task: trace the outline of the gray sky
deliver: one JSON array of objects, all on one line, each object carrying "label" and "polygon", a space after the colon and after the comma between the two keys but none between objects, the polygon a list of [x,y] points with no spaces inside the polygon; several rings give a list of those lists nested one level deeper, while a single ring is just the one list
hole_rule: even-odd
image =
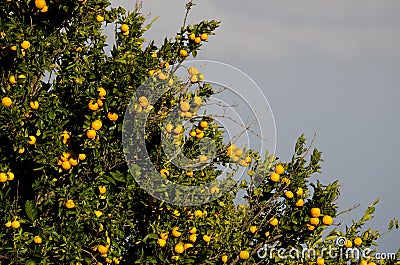
[{"label": "gray sky", "polygon": [[[199,0],[190,15],[189,22],[197,22],[203,19],[215,19],[223,21],[221,26],[200,53],[198,58],[225,62],[239,68],[251,76],[263,90],[273,110],[277,126],[277,154],[284,161],[289,160],[297,137],[304,132],[309,139],[317,132],[316,146],[324,153],[323,174],[318,177],[326,184],[338,178],[342,185],[339,206],[343,210],[361,202],[361,208],[340,217],[350,226],[352,219],[360,218],[365,208],[378,197],[381,197],[374,219],[369,225],[385,231],[391,218],[400,217],[399,196],[400,176],[397,165],[400,142],[399,104],[396,104],[400,97],[400,0],[354,0],[316,1],[302,0],[276,1],[254,0],[250,1],[208,0]],[[174,37],[182,22],[186,3],[181,0],[144,0],[142,13],[160,17],[147,34],[145,38],[154,39],[159,44],[164,37]],[[396,251],[400,246],[400,231],[385,236],[380,241],[380,251]],[[133,1],[114,0],[115,5],[131,8]]]}]

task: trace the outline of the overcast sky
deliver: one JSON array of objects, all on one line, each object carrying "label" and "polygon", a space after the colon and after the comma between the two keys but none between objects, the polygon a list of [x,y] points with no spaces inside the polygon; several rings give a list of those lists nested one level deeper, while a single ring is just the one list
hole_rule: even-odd
[{"label": "overcast sky", "polygon": [[[203,19],[215,19],[223,21],[221,26],[200,53],[198,58],[220,61],[235,66],[250,75],[263,90],[273,110],[277,127],[277,156],[286,161],[290,159],[296,139],[303,131],[309,139],[317,132],[316,146],[324,153],[323,174],[319,177],[325,184],[338,179],[342,185],[339,207],[343,210],[361,202],[361,208],[341,217],[348,226],[352,219],[360,218],[365,208],[378,197],[381,198],[371,227],[386,230],[391,217],[400,217],[399,196],[400,179],[398,151],[400,147],[400,108],[398,102],[400,98],[400,0],[354,0],[316,1],[300,0],[276,1],[254,0],[250,1],[212,0],[199,0],[189,16],[189,23],[197,22]],[[186,3],[181,0],[144,0],[142,13],[160,17],[146,35],[147,39],[154,39],[159,44],[164,37],[174,37],[182,22]],[[381,251],[396,251],[400,246],[400,231],[386,236],[379,241]],[[114,3],[132,9],[133,1],[113,0]]]}]

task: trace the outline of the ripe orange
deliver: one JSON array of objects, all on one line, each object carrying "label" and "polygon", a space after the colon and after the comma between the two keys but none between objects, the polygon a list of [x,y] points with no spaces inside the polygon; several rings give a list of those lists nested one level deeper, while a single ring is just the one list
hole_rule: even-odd
[{"label": "ripe orange", "polygon": [[93,111],[94,111],[98,110],[99,106],[98,107],[98,103],[93,103],[93,100],[90,100],[90,102],[88,104],[89,109]]},{"label": "ripe orange", "polygon": [[228,259],[228,256],[227,255],[223,255],[221,258],[221,260],[224,264],[227,263]]},{"label": "ripe orange", "polygon": [[65,207],[67,207],[67,209],[71,209],[75,208],[75,204],[73,200],[69,200],[65,203]]},{"label": "ripe orange", "polygon": [[98,187],[99,191],[100,195],[101,195],[105,194],[107,190],[105,186],[100,186]]},{"label": "ripe orange", "polygon": [[118,114],[114,113],[110,113],[110,111],[107,115],[107,116],[110,121],[114,121],[118,120]]},{"label": "ripe orange", "polygon": [[41,9],[45,7],[46,5],[46,4],[45,0],[35,0],[35,6],[39,9]]},{"label": "ripe orange", "polygon": [[279,174],[280,175],[284,173],[284,167],[283,166],[279,164],[279,166],[278,164],[275,168],[275,173]]},{"label": "ripe orange", "polygon": [[324,258],[317,258],[316,263],[318,265],[324,265]]},{"label": "ripe orange", "polygon": [[203,217],[203,212],[200,210],[195,210],[194,215],[196,217]]},{"label": "ripe orange", "polygon": [[180,56],[185,57],[189,56],[188,55],[188,52],[187,51],[182,49],[181,51],[180,49]]},{"label": "ripe orange", "polygon": [[104,17],[102,15],[98,15],[97,14],[96,19],[98,22],[103,22],[104,21]]},{"label": "ripe orange", "polygon": [[270,180],[274,182],[278,182],[280,178],[279,174],[275,173],[271,173],[270,176]]},{"label": "ripe orange", "polygon": [[71,168],[71,164],[67,161],[62,162],[62,165],[61,165],[64,170],[69,170]]},{"label": "ripe orange", "polygon": [[94,121],[93,121],[91,125],[92,129],[96,131],[101,129],[102,125],[102,122],[100,120],[96,120]]},{"label": "ripe orange", "polygon": [[180,104],[180,107],[181,111],[185,112],[189,111],[190,107],[190,104],[188,102],[184,101]]},{"label": "ripe orange", "polygon": [[196,37],[194,33],[192,33],[189,35],[189,39],[193,41],[193,39],[194,41]]},{"label": "ripe orange", "polygon": [[197,238],[197,234],[192,234],[189,236],[189,240],[194,243],[195,241],[196,243]]},{"label": "ripe orange", "polygon": [[6,106],[6,108],[11,106],[13,102],[12,101],[9,97],[6,97],[2,98],[2,104],[5,108]]},{"label": "ripe orange", "polygon": [[[48,11],[48,6],[47,5],[43,7],[40,11],[42,13],[44,13]],[[23,56],[25,56],[24,53]]]},{"label": "ripe orange", "polygon": [[39,236],[34,236],[34,237],[33,241],[37,244],[41,244],[42,242],[42,238]]},{"label": "ripe orange", "polygon": [[179,228],[178,227],[174,227],[172,230],[172,235],[175,237],[180,237],[182,233],[183,232],[179,232],[178,230]]},{"label": "ripe orange", "polygon": [[16,220],[15,220],[11,223],[11,227],[15,229],[18,229],[20,226],[20,222]]},{"label": "ripe orange", "polygon": [[201,139],[204,137],[204,132],[199,132],[201,133],[196,134],[196,138]]},{"label": "ripe orange", "polygon": [[191,66],[188,70],[188,73],[191,75],[197,75],[199,73],[197,69],[196,68],[192,66],[192,68]]},{"label": "ripe orange", "polygon": [[144,96],[140,96],[138,102],[139,100],[139,105],[142,107],[146,107],[148,104],[148,99]]},{"label": "ripe orange", "polygon": [[354,242],[354,245],[359,246],[362,244],[362,239],[360,237],[356,237],[358,238],[355,238],[353,242]]},{"label": "ripe orange", "polygon": [[193,103],[196,105],[201,105],[202,104],[202,100],[201,97],[195,96],[193,99]]},{"label": "ripe orange", "polygon": [[249,253],[248,251],[244,250],[242,251],[240,251],[239,257],[241,258],[239,259],[245,260],[249,259],[250,254]]},{"label": "ripe orange", "polygon": [[179,243],[175,245],[174,249],[176,253],[180,254],[184,252],[184,246],[182,242],[179,242]]},{"label": "ripe orange", "polygon": [[285,196],[289,199],[293,198],[294,195],[293,192],[289,191],[286,191],[285,194]]},{"label": "ripe orange", "polygon": [[204,34],[201,34],[200,38],[203,42],[204,41],[208,39],[208,34],[207,33],[202,33]]},{"label": "ripe orange", "polygon": [[17,81],[14,75],[11,75],[9,78],[9,82],[13,85],[17,84]]},{"label": "ripe orange", "polygon": [[79,160],[85,160],[86,158],[86,154],[79,154],[78,156]]},{"label": "ripe orange", "polygon": [[97,249],[98,252],[102,255],[107,254],[108,250],[108,248],[102,245],[99,245]]},{"label": "ripe orange", "polygon": [[314,218],[314,217],[310,219],[310,224],[316,226],[318,225],[320,221],[319,222],[319,218]]},{"label": "ripe orange", "polygon": [[166,246],[166,240],[161,238],[160,237],[157,241],[158,244],[161,248]]},{"label": "ripe orange", "polygon": [[254,234],[255,232],[256,234],[257,228],[256,226],[250,226],[249,231]]},{"label": "ripe orange", "polygon": [[333,218],[331,216],[327,215],[326,214],[323,218],[323,224],[328,225],[328,226],[333,224]]},{"label": "ripe orange", "polygon": [[208,159],[209,158],[205,155],[200,155],[199,160],[201,163],[206,162]]},{"label": "ripe orange", "polygon": [[202,121],[201,120],[200,125],[202,128],[207,128],[208,126],[208,122],[206,121]]},{"label": "ripe orange", "polygon": [[129,30],[129,26],[126,24],[122,24],[121,27],[121,31],[124,32],[128,32]]},{"label": "ripe orange", "polygon": [[106,90],[102,87],[100,87],[97,89],[99,97],[105,97],[107,93],[106,94]]},{"label": "ripe orange", "polygon": [[7,228],[10,228],[12,224],[9,220],[5,225]]},{"label": "ripe orange", "polygon": [[14,177],[14,173],[10,172],[7,172],[7,179],[8,181],[12,181],[13,180],[15,176]]},{"label": "ripe orange", "polygon": [[97,134],[95,130],[89,129],[91,130],[88,130],[86,134],[89,139],[94,139],[95,138]]},{"label": "ripe orange", "polygon": [[277,218],[274,218],[270,220],[269,224],[271,224],[273,226],[277,226],[279,222]]},{"label": "ripe orange", "polygon": [[38,101],[32,101],[34,102],[30,102],[30,107],[35,110],[39,108],[39,104]]},{"label": "ripe orange", "polygon": [[313,231],[315,228],[315,226],[308,224],[306,224],[307,228],[309,231]]},{"label": "ripe orange", "polygon": [[187,248],[192,248],[193,246],[193,244],[189,243],[185,243],[184,246],[184,250],[189,249]]},{"label": "ripe orange", "polygon": [[29,139],[28,142],[29,145],[34,145],[36,142],[36,137],[34,136],[29,136],[28,139]]},{"label": "ripe orange", "polygon": [[21,48],[25,49],[25,50],[30,48],[30,42],[25,40],[21,43]]},{"label": "ripe orange", "polygon": [[70,158],[69,161],[68,161],[71,166],[75,166],[78,165],[78,160],[73,158]]},{"label": "ripe orange", "polygon": [[302,188],[298,188],[296,192],[297,197],[298,196],[302,196],[303,194],[304,193]]},{"label": "ripe orange", "polygon": [[207,235],[204,235],[203,238],[204,241],[208,243],[209,242],[211,241],[211,237]]},{"label": "ripe orange", "polygon": [[296,203],[295,206],[300,207],[304,206],[304,200],[303,199],[299,199]]},{"label": "ripe orange", "polygon": [[200,44],[201,42],[201,38],[200,37],[196,37],[194,41],[196,44]]},{"label": "ripe orange", "polygon": [[7,181],[7,175],[4,173],[0,173],[0,183],[3,183]]},{"label": "ripe orange", "polygon": [[162,231],[160,234],[160,238],[166,240],[168,239],[168,232]]},{"label": "ripe orange", "polygon": [[322,211],[318,208],[312,208],[310,211],[311,216],[315,218],[318,218],[320,216],[321,212]]},{"label": "ripe orange", "polygon": [[345,245],[346,248],[352,248],[353,245],[351,240],[346,240]]},{"label": "ripe orange", "polygon": [[189,135],[193,137],[197,136],[196,132],[194,131],[190,131]]}]

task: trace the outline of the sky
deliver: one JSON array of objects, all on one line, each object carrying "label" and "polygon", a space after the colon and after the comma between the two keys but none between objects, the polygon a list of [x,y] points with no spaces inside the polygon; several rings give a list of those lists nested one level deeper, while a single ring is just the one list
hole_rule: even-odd
[{"label": "sky", "polygon": [[[368,225],[385,232],[392,217],[400,217],[399,197],[400,175],[398,168],[398,151],[400,147],[400,104],[396,104],[400,98],[400,0],[343,0],[327,1],[305,0],[268,1],[262,0],[242,1],[220,0],[198,0],[188,19],[189,23],[212,19],[221,20],[221,26],[200,51],[198,58],[224,62],[240,69],[250,76],[259,86],[267,98],[274,114],[277,130],[277,157],[287,162],[291,157],[297,137],[304,133],[310,140],[316,132],[315,145],[323,154],[322,174],[317,177],[326,184],[338,179],[342,186],[338,204],[341,211],[361,203],[361,207],[340,217],[344,224],[351,225],[351,220],[361,218],[365,208],[377,198],[381,198],[373,220]],[[141,12],[150,18],[161,16],[144,36],[159,43],[166,37],[174,37],[182,24],[186,2],[179,0],[144,0]],[[383,236],[379,241],[379,252],[395,252],[400,246],[400,230]],[[120,5],[132,11],[134,1],[113,0],[113,6]]]}]

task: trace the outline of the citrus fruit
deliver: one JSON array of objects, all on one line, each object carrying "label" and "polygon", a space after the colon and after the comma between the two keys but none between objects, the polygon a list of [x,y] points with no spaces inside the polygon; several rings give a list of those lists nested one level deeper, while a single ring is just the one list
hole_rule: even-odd
[{"label": "citrus fruit", "polygon": [[9,78],[9,82],[14,85],[17,84],[17,81],[14,75],[11,75]]},{"label": "citrus fruit", "polygon": [[192,68],[191,66],[188,70],[188,73],[191,75],[197,75],[199,73],[197,69],[196,68],[192,66]]},{"label": "citrus fruit", "polygon": [[94,111],[98,110],[99,106],[98,107],[98,103],[93,103],[93,100],[90,100],[90,102],[88,104],[89,109],[93,111]]},{"label": "citrus fruit", "polygon": [[295,206],[300,207],[304,206],[304,200],[303,199],[299,199],[296,203]]},{"label": "citrus fruit", "polygon": [[189,236],[189,240],[194,243],[194,241],[195,243],[197,239],[197,235],[196,234],[192,234]]},{"label": "citrus fruit", "polygon": [[181,243],[176,244],[174,248],[175,252],[179,254],[183,253],[184,251],[184,247],[183,243],[179,242]]},{"label": "citrus fruit", "polygon": [[33,241],[37,244],[41,244],[42,242],[42,238],[39,236],[34,236],[34,237]]},{"label": "citrus fruit", "polygon": [[227,255],[223,255],[221,258],[221,260],[223,263],[227,263],[228,260],[228,256]]},{"label": "citrus fruit", "polygon": [[29,141],[28,139],[28,144],[33,145],[36,143],[36,137],[34,136],[30,136],[28,137]]},{"label": "citrus fruit", "polygon": [[317,258],[316,263],[318,265],[324,265],[324,258]]},{"label": "citrus fruit", "polygon": [[310,219],[310,224],[315,226],[319,224],[320,220],[319,222],[319,218],[314,218],[314,217]]},{"label": "citrus fruit", "polygon": [[284,173],[284,167],[283,166],[279,164],[279,166],[278,164],[275,168],[275,173],[279,174],[280,175]]},{"label": "citrus fruit", "polygon": [[255,232],[256,234],[257,228],[256,226],[250,226],[249,231],[254,234]]},{"label": "citrus fruit", "polygon": [[105,89],[102,87],[101,87],[97,88],[97,89],[99,97],[105,97],[107,93]]},{"label": "citrus fruit", "polygon": [[345,245],[346,248],[351,248],[353,245],[351,240],[346,240]]},{"label": "citrus fruit", "polygon": [[14,173],[10,172],[7,172],[7,179],[8,181],[12,181],[14,178]]},{"label": "citrus fruit", "polygon": [[9,228],[10,228],[12,224],[13,223],[9,221],[4,225]]},{"label": "citrus fruit", "polygon": [[25,50],[30,48],[30,42],[25,40],[21,43],[21,48],[25,49]]},{"label": "citrus fruit", "polygon": [[0,183],[3,183],[7,181],[7,175],[4,173],[0,173]]},{"label": "citrus fruit", "polygon": [[270,176],[270,180],[274,182],[278,182],[280,178],[279,174],[275,173],[271,173]]},{"label": "citrus fruit", "polygon": [[190,107],[190,104],[188,102],[184,101],[180,104],[180,107],[181,111],[185,112],[189,111]]},{"label": "citrus fruit", "polygon": [[166,240],[161,238],[160,237],[157,241],[157,242],[160,247],[165,247],[166,245]]},{"label": "citrus fruit", "polygon": [[20,222],[16,220],[15,220],[11,223],[11,227],[15,229],[18,229],[20,226]]},{"label": "citrus fruit", "polygon": [[310,211],[311,216],[315,218],[318,218],[320,216],[321,212],[322,211],[318,208],[312,208]]},{"label": "citrus fruit", "polygon": [[67,209],[71,209],[75,208],[75,204],[73,200],[69,199],[71,200],[67,200],[65,204],[65,205]]},{"label": "citrus fruit", "polygon": [[102,126],[102,122],[100,120],[97,120],[93,121],[91,125],[92,129],[98,131],[96,130],[100,130]]},{"label": "citrus fruit", "polygon": [[148,104],[148,100],[145,96],[141,96],[140,98],[139,96],[139,105],[142,107],[146,107]]},{"label": "citrus fruit", "polygon": [[98,15],[97,14],[96,19],[98,22],[103,22],[104,21],[104,17],[102,15]]},{"label": "citrus fruit", "polygon": [[202,121],[201,120],[200,125],[202,128],[207,128],[208,126],[208,122],[206,121]]},{"label": "citrus fruit", "polygon": [[270,220],[269,224],[271,224],[273,226],[277,226],[279,222],[277,218],[274,218]]},{"label": "citrus fruit", "polygon": [[333,224],[333,218],[331,216],[327,215],[325,215],[322,220],[323,222],[323,224],[328,225],[328,226]]},{"label": "citrus fruit", "polygon": [[9,97],[6,97],[2,98],[2,105],[5,107],[10,107],[12,105],[12,101]]},{"label": "citrus fruit", "polygon": [[298,196],[302,196],[303,194],[304,193],[302,188],[298,188],[296,192],[297,197]]},{"label": "citrus fruit", "polygon": [[164,231],[160,233],[160,238],[166,240],[168,239],[168,232],[166,232]]},{"label": "citrus fruit", "polygon": [[358,238],[355,238],[353,242],[354,242],[354,245],[359,246],[362,244],[362,239],[360,237],[356,237]]},{"label": "citrus fruit", "polygon": [[200,38],[203,42],[204,41],[208,39],[208,34],[207,33],[202,33],[204,34],[201,34]]},{"label": "citrus fruit", "polygon": [[289,191],[286,191],[285,194],[285,196],[289,199],[293,198],[294,194],[293,196],[293,192]]},{"label": "citrus fruit", "polygon": [[250,256],[248,251],[244,250],[241,250],[239,255],[240,259],[245,260],[249,259],[249,255]]},{"label": "citrus fruit", "polygon": [[179,228],[178,227],[174,227],[172,230],[172,235],[175,237],[180,237],[182,233],[178,231]]},{"label": "citrus fruit", "polygon": [[200,37],[196,37],[194,41],[196,44],[200,44],[201,42],[201,38]]},{"label": "citrus fruit", "polygon": [[121,27],[121,31],[124,32],[128,32],[129,30],[129,26],[126,24],[122,24]]},{"label": "citrus fruit", "polygon": [[210,243],[211,237],[207,235],[206,235],[204,235],[203,238],[204,241],[208,243],[209,241]]},{"label": "citrus fruit", "polygon": [[193,103],[196,105],[201,105],[202,103],[202,99],[200,97],[196,96],[193,98]]},{"label": "citrus fruit", "polygon": [[208,159],[208,157],[204,155],[200,155],[199,160],[201,163],[206,162]]},{"label": "citrus fruit", "polygon": [[184,250],[189,249],[187,248],[192,248],[193,246],[193,244],[189,243],[185,243],[184,246]]},{"label": "citrus fruit", "polygon": [[102,255],[107,254],[108,250],[108,248],[102,245],[99,245],[97,249],[98,252]]},{"label": "citrus fruit", "polygon": [[188,52],[187,51],[182,49],[181,51],[180,49],[180,56],[185,57],[189,56],[188,55]]},{"label": "citrus fruit", "polygon": [[107,190],[105,186],[99,186],[98,189],[99,189],[99,193],[102,195],[106,193]]},{"label": "citrus fruit", "polygon": [[92,129],[88,130],[86,134],[89,139],[94,139],[95,138],[97,134],[95,130],[90,130]]},{"label": "citrus fruit", "polygon": [[83,160],[82,161],[86,159],[86,154],[79,154],[78,156],[79,160]]},{"label": "citrus fruit", "polygon": [[34,102],[30,102],[30,107],[35,110],[39,108],[39,104],[38,101],[32,101]]},{"label": "citrus fruit", "polygon": [[41,9],[45,7],[46,5],[46,4],[45,0],[35,0],[35,6],[39,9]]},{"label": "citrus fruit", "polygon": [[61,167],[65,170],[69,170],[71,168],[71,164],[67,161],[66,161],[62,162],[62,163]]}]

